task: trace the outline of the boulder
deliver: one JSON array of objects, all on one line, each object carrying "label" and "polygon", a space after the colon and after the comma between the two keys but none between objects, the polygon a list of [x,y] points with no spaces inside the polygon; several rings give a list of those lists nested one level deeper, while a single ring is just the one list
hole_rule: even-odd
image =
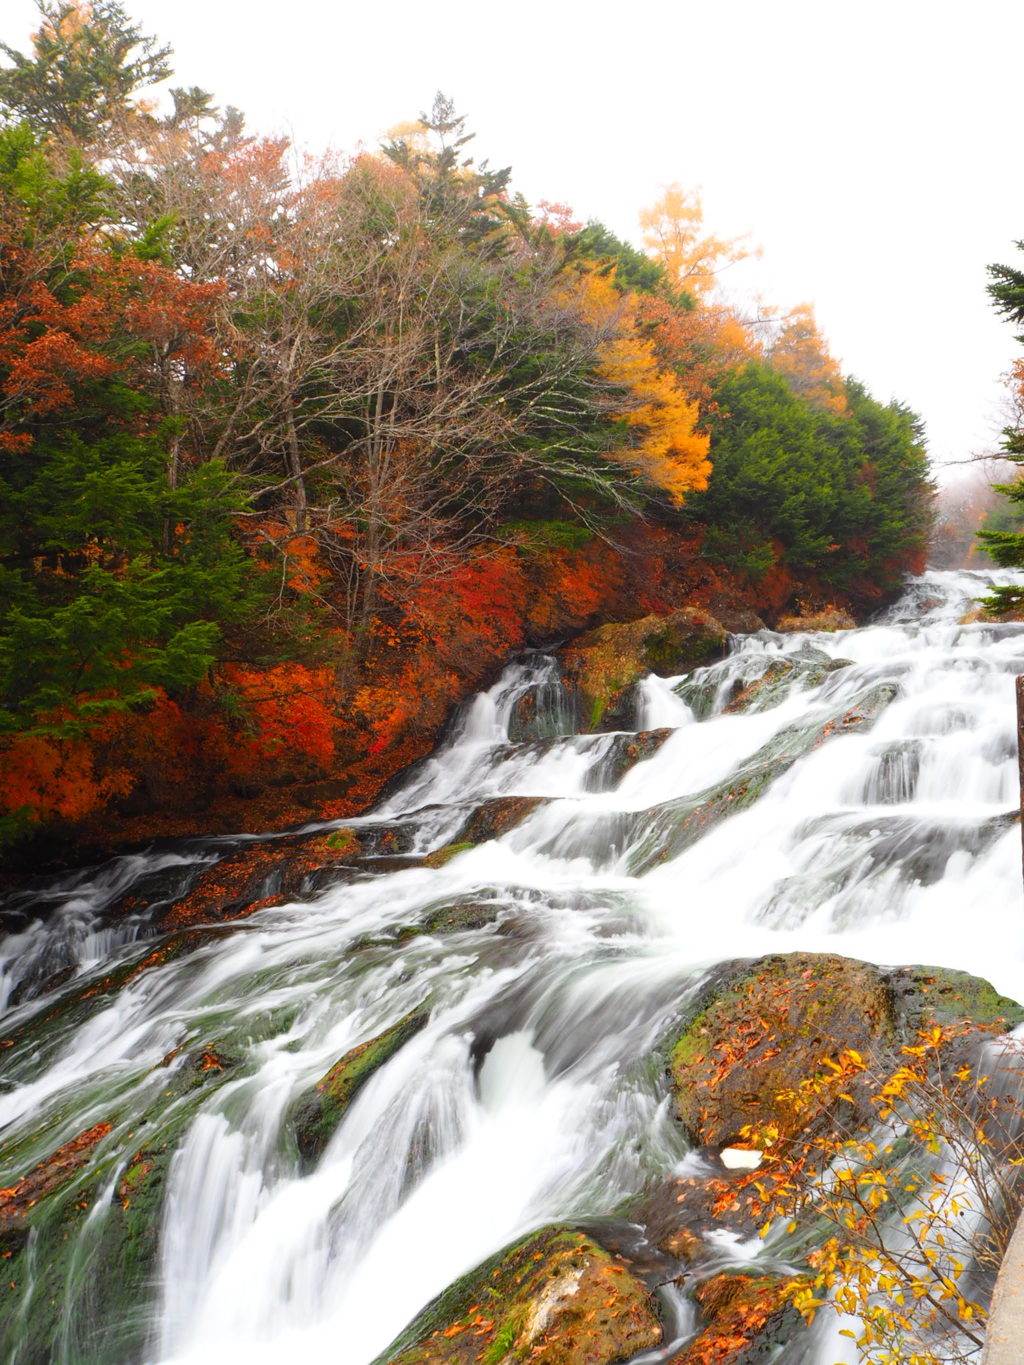
[{"label": "boulder", "polygon": [[778,1353],[793,1349],[794,1337],[807,1328],[791,1301],[792,1288],[801,1281],[782,1276],[723,1273],[704,1281],[694,1292],[707,1326],[669,1361],[669,1365],[743,1365],[784,1359]]},{"label": "boulder", "polygon": [[606,624],[578,638],[559,652],[565,677],[575,695],[583,731],[631,728],[632,710],[628,689],[651,671],[667,676],[686,672],[707,663],[724,652],[729,635],[717,619],[694,608],[683,607],[665,616],[652,615],[631,622]]},{"label": "boulder", "polygon": [[534,1365],[615,1365],[661,1343],[663,1332],[652,1294],[619,1257],[607,1251],[589,1235],[569,1227],[555,1225],[541,1229],[509,1247],[461,1279],[426,1307],[374,1365],[507,1365],[528,1360]]},{"label": "boulder", "polygon": [[519,824],[549,799],[542,797],[507,796],[488,800],[475,809],[460,828],[454,837],[453,843],[477,844],[499,838]]},{"label": "boulder", "polygon": [[693,1142],[723,1146],[739,1138],[745,1125],[775,1124],[784,1139],[824,1118],[821,1107],[830,1102],[837,1108],[828,1121],[855,1127],[870,1120],[872,1110],[863,1084],[848,1091],[852,1099],[814,1100],[820,1106],[801,1113],[779,1104],[779,1094],[796,1092],[802,1080],[822,1074],[825,1058],[835,1059],[846,1049],[857,1049],[868,1064],[887,1056],[895,1034],[891,997],[883,972],[870,965],[834,955],[791,954],[723,965],[715,974],[702,1007],[676,1041],[671,1053],[670,1068],[677,1112]]},{"label": "boulder", "polygon": [[[739,1138],[745,1125],[774,1124],[783,1139],[814,1131],[823,1123],[852,1133],[874,1121],[871,1089],[895,1062],[899,1047],[916,1043],[921,1029],[934,1025],[973,1024],[984,1037],[1024,1022],[1022,1006],[998,994],[988,982],[957,971],[919,966],[884,968],[834,955],[796,953],[725,963],[715,970],[698,996],[696,1013],[671,1043],[669,1067],[677,1112],[694,1144],[722,1147]],[[780,1096],[795,1094],[803,1081],[819,1077],[846,1050],[857,1051],[865,1064],[864,1074],[849,1080],[843,1096],[831,1097],[827,1089],[801,1107],[780,1103]]]}]

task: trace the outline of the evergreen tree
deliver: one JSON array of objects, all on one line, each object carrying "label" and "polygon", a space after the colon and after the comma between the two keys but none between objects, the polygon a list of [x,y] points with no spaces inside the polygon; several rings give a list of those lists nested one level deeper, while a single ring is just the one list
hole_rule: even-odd
[{"label": "evergreen tree", "polygon": [[42,22],[34,37],[31,57],[2,42],[0,50],[12,65],[0,70],[0,116],[10,122],[25,120],[37,135],[89,145],[103,143],[123,120],[137,92],[170,76],[170,47],[160,45],[129,20],[119,0],[37,0]]}]

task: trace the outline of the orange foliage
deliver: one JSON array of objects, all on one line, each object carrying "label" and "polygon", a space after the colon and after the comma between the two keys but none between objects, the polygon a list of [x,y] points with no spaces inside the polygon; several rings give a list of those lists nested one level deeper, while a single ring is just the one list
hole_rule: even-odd
[{"label": "orange foliage", "polygon": [[65,275],[75,281],[75,295],[61,298],[43,281],[45,265],[17,244],[14,224],[0,224],[0,255],[6,260],[0,311],[0,386],[5,430],[0,431],[0,449],[23,450],[31,446],[32,434],[15,428],[73,405],[79,385],[102,380],[116,373],[128,382],[161,383],[161,368],[171,362],[183,368],[192,383],[216,370],[220,358],[210,336],[210,305],[223,291],[219,283],[194,284],[157,263],[142,261],[130,255],[117,259],[92,242],[66,246]]},{"label": "orange foliage", "polygon": [[[34,819],[79,820],[99,810],[114,797],[127,794],[133,783],[132,775],[122,768],[101,775],[97,767],[96,743],[85,739],[64,739],[42,736],[23,736],[5,742],[0,753],[0,814],[12,814],[28,809]],[[108,733],[110,727],[103,727],[102,737]]]},{"label": "orange foliage", "polygon": [[258,549],[260,541],[271,543],[285,561],[284,570],[288,586],[297,593],[315,593],[330,577],[330,571],[323,561],[320,545],[316,539],[306,534],[297,534],[291,525],[282,521],[263,521],[245,528],[252,545]]},{"label": "orange foliage", "polygon": [[757,339],[740,318],[727,306],[703,302],[692,310],[681,310],[663,297],[648,295],[636,300],[638,328],[652,344],[659,363],[674,372],[688,397],[698,403],[703,419],[718,411],[712,394],[727,373],[760,354]]},{"label": "orange foliage", "polygon": [[795,392],[813,404],[839,415],[848,411],[840,365],[831,354],[817,326],[810,304],[802,304],[793,309],[770,349],[769,356],[771,365],[784,377]]},{"label": "orange foliage", "polygon": [[633,336],[620,338],[605,345],[601,373],[615,384],[629,388],[635,403],[618,413],[639,436],[635,444],[614,456],[639,473],[653,485],[665,491],[674,505],[681,506],[686,493],[706,488],[712,467],[707,457],[710,444],[709,436],[696,430],[698,415],[697,404],[689,400],[675,375],[658,367],[652,345]]}]

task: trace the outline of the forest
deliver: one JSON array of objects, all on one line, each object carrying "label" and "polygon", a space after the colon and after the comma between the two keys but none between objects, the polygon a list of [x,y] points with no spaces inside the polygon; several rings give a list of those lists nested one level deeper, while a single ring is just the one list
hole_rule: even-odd
[{"label": "forest", "polygon": [[706,229],[699,196],[673,184],[642,214],[639,246],[557,204],[526,204],[507,170],[477,159],[468,121],[445,94],[371,153],[309,155],[286,140],[249,131],[242,113],[197,87],[175,86],[171,49],[141,31],[117,0],[41,0],[41,25],[26,47],[2,45],[0,100],[0,839],[9,850],[59,848],[71,829],[85,842],[187,832],[198,810],[231,829],[362,810],[389,777],[429,748],[450,709],[519,647],[560,640],[605,621],[729,598],[765,615],[835,603],[862,613],[895,595],[907,571],[921,568],[933,510],[927,460],[918,417],[841,373],[807,306],[749,314],[722,294],[718,273],[747,249]]}]

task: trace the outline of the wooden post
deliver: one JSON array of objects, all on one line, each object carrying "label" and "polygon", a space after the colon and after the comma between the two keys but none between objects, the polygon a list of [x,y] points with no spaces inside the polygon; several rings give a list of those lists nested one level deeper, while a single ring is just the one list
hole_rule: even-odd
[{"label": "wooden post", "polygon": [[1024,675],[1018,675],[1015,680],[1018,751],[1018,761],[1021,807],[1022,852],[1022,873],[1024,873]]}]

